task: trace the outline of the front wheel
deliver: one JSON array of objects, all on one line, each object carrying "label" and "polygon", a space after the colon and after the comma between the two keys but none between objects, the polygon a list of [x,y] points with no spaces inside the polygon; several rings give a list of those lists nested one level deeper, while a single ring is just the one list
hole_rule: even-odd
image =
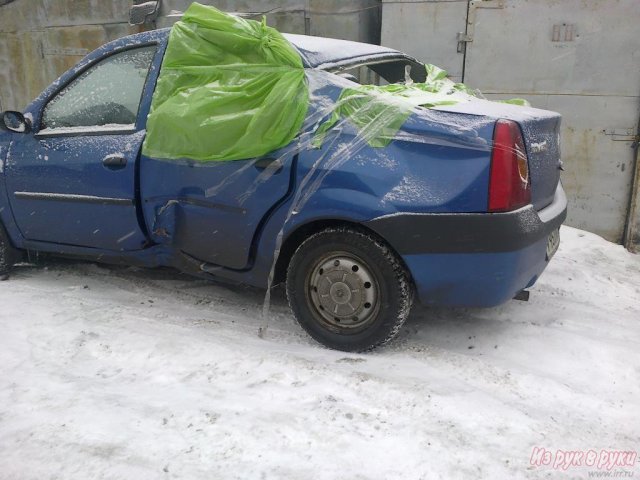
[{"label": "front wheel", "polygon": [[286,284],[289,303],[299,323],[315,340],[328,347],[345,351],[365,351],[387,343],[396,336],[409,314],[413,299],[413,291],[409,275],[397,255],[382,242],[369,233],[353,228],[342,227],[327,229],[315,234],[302,243],[295,253],[289,265]]}]

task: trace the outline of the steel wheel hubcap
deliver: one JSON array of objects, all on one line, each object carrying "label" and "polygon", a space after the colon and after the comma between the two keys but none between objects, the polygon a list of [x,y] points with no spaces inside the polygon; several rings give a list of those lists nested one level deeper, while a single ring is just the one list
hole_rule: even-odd
[{"label": "steel wheel hubcap", "polygon": [[365,325],[374,317],[378,309],[378,286],[373,275],[364,262],[357,257],[345,252],[335,252],[319,259],[313,267],[307,279],[307,289],[314,312],[323,322],[333,327],[353,329]]}]

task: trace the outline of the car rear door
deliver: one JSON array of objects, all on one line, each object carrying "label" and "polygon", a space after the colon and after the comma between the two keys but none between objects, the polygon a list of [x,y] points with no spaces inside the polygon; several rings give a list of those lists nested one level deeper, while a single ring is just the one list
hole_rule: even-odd
[{"label": "car rear door", "polygon": [[155,242],[170,245],[198,260],[234,269],[244,269],[250,267],[254,250],[261,226],[270,213],[291,191],[296,155],[296,148],[286,147],[263,158],[231,161],[200,162],[186,159],[178,160],[163,160],[141,156],[141,192],[145,217],[151,237]]},{"label": "car rear door", "polygon": [[27,240],[112,250],[135,250],[141,248],[147,240],[139,218],[136,199],[136,163],[145,133],[144,126],[156,73],[151,67],[154,62],[159,62],[158,44],[128,45],[108,51],[80,71],[47,100],[31,133],[14,134],[6,165],[6,182],[12,210],[20,231]]}]

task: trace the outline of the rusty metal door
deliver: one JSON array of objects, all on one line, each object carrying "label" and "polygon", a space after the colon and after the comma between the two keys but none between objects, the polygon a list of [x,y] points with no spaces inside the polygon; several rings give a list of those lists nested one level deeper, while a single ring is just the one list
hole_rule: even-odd
[{"label": "rusty metal door", "polygon": [[557,111],[563,115],[562,150],[564,165],[563,182],[570,201],[568,224],[595,232],[613,241],[621,242],[630,210],[635,160],[633,145],[638,133],[640,94],[640,40],[637,34],[640,23],[639,0],[472,0],[469,4],[466,32],[464,83],[481,90],[488,98],[524,97],[535,107]]}]

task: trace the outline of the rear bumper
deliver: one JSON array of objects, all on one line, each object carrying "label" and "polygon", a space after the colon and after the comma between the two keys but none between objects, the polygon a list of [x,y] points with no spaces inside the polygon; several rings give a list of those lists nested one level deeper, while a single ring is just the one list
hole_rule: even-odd
[{"label": "rear bumper", "polygon": [[370,221],[366,225],[387,240],[402,257],[412,274],[419,298],[423,303],[458,306],[494,306],[509,300],[519,291],[532,285],[547,265],[546,251],[548,235],[560,226],[566,217],[567,201],[562,185],[558,184],[553,203],[538,212],[530,205],[512,212],[497,213],[425,214],[404,213],[381,217]]}]

